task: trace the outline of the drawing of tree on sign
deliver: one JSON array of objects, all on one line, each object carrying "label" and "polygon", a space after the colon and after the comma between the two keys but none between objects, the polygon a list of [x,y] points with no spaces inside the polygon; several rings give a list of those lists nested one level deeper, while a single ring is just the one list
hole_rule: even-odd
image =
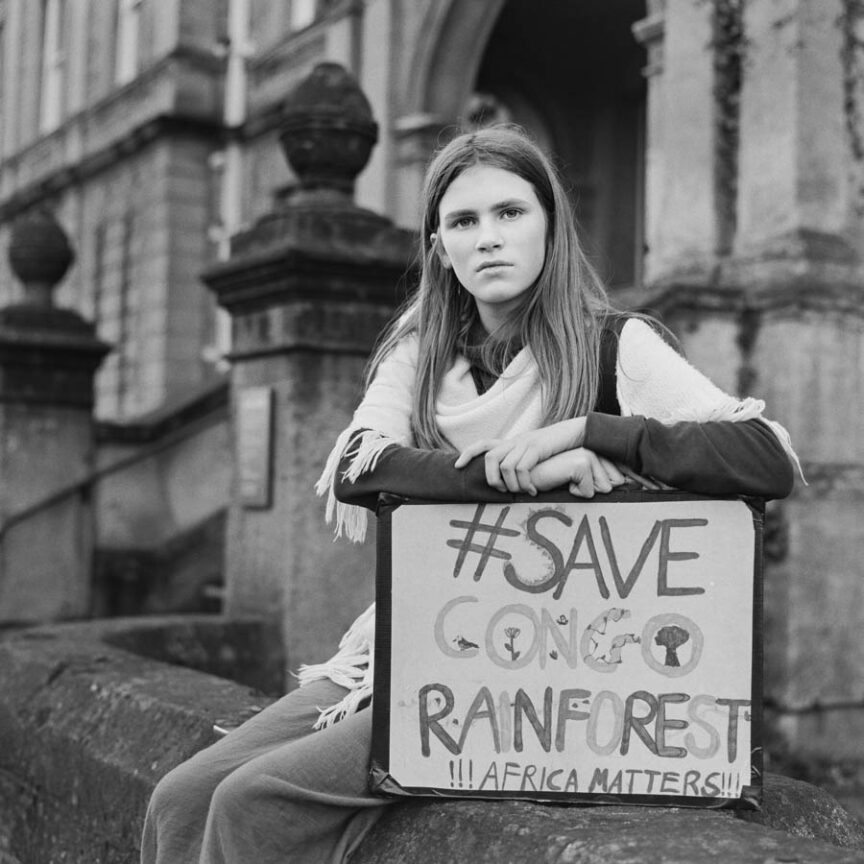
[{"label": "drawing of tree on sign", "polygon": [[509,641],[504,643],[504,647],[507,649],[511,656],[511,660],[515,662],[521,654],[521,652],[515,650],[515,639],[521,632],[519,628],[513,627],[508,627],[503,630]]},{"label": "drawing of tree on sign", "polygon": [[664,665],[668,667],[680,667],[680,663],[677,654],[677,649],[690,640],[690,635],[687,631],[677,625],[663,626],[655,635],[655,644],[666,649],[666,653],[664,661]]}]

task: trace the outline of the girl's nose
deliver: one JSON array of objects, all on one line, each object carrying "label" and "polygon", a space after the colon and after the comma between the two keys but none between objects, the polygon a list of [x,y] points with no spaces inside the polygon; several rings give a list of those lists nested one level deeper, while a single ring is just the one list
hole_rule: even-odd
[{"label": "girl's nose", "polygon": [[478,250],[483,251],[500,247],[501,243],[501,236],[495,223],[491,221],[481,221],[477,238],[476,247]]}]

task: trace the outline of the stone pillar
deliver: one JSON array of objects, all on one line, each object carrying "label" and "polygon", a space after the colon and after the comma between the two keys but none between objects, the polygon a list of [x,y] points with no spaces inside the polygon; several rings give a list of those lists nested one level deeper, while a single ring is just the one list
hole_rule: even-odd
[{"label": "stone pillar", "polygon": [[735,243],[737,257],[761,259],[806,259],[848,262],[851,256],[842,235],[850,229],[850,197],[856,190],[846,181],[850,171],[849,146],[846,131],[844,57],[843,0],[785,0],[778,2],[760,0],[746,5],[747,71],[741,96],[741,131],[739,203],[739,229]]},{"label": "stone pillar", "polygon": [[864,731],[864,568],[860,551],[864,544],[864,374],[864,110],[864,5],[858,0],[682,0],[665,4],[656,0],[650,17],[635,31],[654,52],[649,102],[649,289],[647,304],[660,312],[679,334],[689,358],[728,391],[766,398],[769,415],[787,425],[808,477],[787,501],[771,505],[766,535],[766,715],[798,754],[833,759],[860,758]]},{"label": "stone pillar", "polygon": [[714,117],[714,69],[710,61],[713,19],[711,5],[691,0],[667,4],[654,1],[648,18],[636,25],[635,32],[649,51],[648,79],[649,129],[647,181],[652,198],[647,227],[649,250],[646,264],[648,279],[691,274],[702,280],[714,264],[716,252],[714,165],[715,140]]},{"label": "stone pillar", "polygon": [[73,311],[53,306],[52,290],[63,277],[74,257],[63,231],[50,214],[40,211],[21,218],[13,227],[9,251],[10,267],[23,284],[23,301],[0,309],[0,525],[0,622],[27,622],[86,616],[90,611],[93,528],[89,494],[84,481],[93,468],[93,376],[108,348],[94,337],[93,327]]},{"label": "stone pillar", "polygon": [[736,371],[741,358],[737,342],[739,306],[717,279],[731,241],[730,212],[734,212],[734,160],[736,95],[739,86],[741,40],[736,28],[735,2],[706,3],[701,0],[649,0],[648,17],[634,26],[634,37],[646,47],[648,88],[645,233],[646,239],[645,281],[664,296],[651,306],[662,309],[669,323],[676,328],[689,358],[728,391],[739,389]]},{"label": "stone pillar", "polygon": [[864,4],[842,0],[756,0],[746,5],[747,61],[742,85],[738,193],[738,224],[734,259],[726,278],[745,295],[754,312],[746,360],[754,388],[785,421],[802,458],[809,482],[779,508],[777,565],[769,570],[766,586],[767,700],[795,752],[823,757],[857,759],[864,770],[864,591],[864,495],[861,480],[864,475],[864,202],[861,105],[864,76]]},{"label": "stone pillar", "polygon": [[645,143],[644,237],[645,251],[643,266],[646,277],[650,279],[661,266],[659,261],[655,265],[655,253],[663,249],[663,218],[662,207],[664,192],[663,184],[664,164],[664,79],[663,72],[664,56],[665,0],[649,0],[647,17],[633,25],[633,36],[646,49],[647,61],[642,71],[647,80],[647,101]]},{"label": "stone pillar", "polygon": [[397,118],[393,125],[397,171],[394,179],[396,187],[393,197],[394,205],[394,217],[399,225],[417,225],[421,220],[419,209],[421,205],[423,182],[427,165],[434,154],[454,133],[457,128],[456,120],[446,120],[438,115],[426,114],[415,114]]},{"label": "stone pillar", "polygon": [[[372,345],[397,304],[414,246],[414,235],[352,202],[354,178],[364,168],[378,133],[369,105],[353,77],[335,63],[318,65],[285,101],[281,143],[300,185],[275,211],[232,240],[232,259],[204,273],[205,282],[232,316],[232,415],[237,443],[237,470],[230,508],[226,555],[226,610],[229,615],[260,614],[281,626],[288,669],[328,658],[348,624],[374,599],[374,544],[333,543],[332,528],[324,524],[324,503],[314,496],[313,485],[338,434],[348,423],[362,392],[362,373]],[[270,438],[270,451],[261,444]]]}]

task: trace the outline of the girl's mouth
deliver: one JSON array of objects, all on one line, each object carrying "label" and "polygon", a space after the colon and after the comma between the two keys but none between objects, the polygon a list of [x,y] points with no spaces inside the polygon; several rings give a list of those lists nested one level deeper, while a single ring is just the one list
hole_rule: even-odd
[{"label": "girl's mouth", "polygon": [[509,262],[503,261],[489,261],[481,263],[476,269],[476,272],[481,272],[485,270],[496,268],[508,267],[512,266]]}]

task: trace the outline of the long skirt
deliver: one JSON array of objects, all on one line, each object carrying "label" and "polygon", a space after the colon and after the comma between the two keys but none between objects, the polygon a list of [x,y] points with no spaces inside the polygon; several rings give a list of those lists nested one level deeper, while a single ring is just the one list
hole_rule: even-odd
[{"label": "long skirt", "polygon": [[320,709],[340,701],[347,691],[328,680],[320,680],[295,690],[164,776],[155,789],[146,815],[141,852],[141,864],[322,864],[345,862],[391,802],[371,795],[366,787],[371,739],[371,710],[364,709],[321,731],[312,731]]}]

